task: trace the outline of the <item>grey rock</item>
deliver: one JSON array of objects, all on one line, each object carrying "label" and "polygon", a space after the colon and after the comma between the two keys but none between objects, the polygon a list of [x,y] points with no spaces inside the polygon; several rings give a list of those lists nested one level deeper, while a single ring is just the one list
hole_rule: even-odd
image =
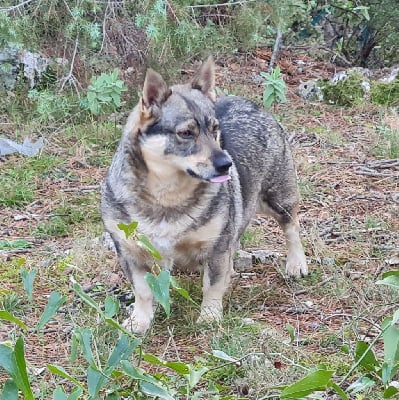
[{"label": "grey rock", "polygon": [[266,264],[276,261],[280,255],[280,254],[277,253],[269,250],[255,250],[251,252],[255,263]]},{"label": "grey rock", "polygon": [[240,272],[244,272],[249,270],[252,269],[253,263],[253,258],[252,254],[246,251],[242,250],[238,250],[236,253],[236,256],[234,260],[234,267],[236,271]]}]

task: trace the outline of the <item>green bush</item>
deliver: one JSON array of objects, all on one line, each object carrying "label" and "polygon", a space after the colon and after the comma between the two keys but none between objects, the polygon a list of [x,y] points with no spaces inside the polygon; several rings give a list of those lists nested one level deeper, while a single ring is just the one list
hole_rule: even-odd
[{"label": "green bush", "polygon": [[333,83],[326,81],[323,83],[321,88],[323,93],[324,99],[326,102],[340,106],[345,106],[350,107],[360,103],[364,99],[365,93],[363,88],[362,83],[365,79],[362,75],[355,72],[349,72],[347,79],[342,79],[335,83]]},{"label": "green bush", "polygon": [[381,82],[377,82],[373,83],[371,90],[370,97],[372,103],[386,106],[390,106],[394,107],[399,106],[399,80],[397,77],[393,82],[387,83]]}]

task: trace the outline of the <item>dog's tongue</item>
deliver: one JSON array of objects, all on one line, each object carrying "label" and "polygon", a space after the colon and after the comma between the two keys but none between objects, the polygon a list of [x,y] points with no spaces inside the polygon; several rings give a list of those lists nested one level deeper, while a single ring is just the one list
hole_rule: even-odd
[{"label": "dog's tongue", "polygon": [[210,179],[210,182],[215,183],[220,183],[225,182],[231,179],[231,176],[229,175],[221,175],[223,176],[218,176]]}]

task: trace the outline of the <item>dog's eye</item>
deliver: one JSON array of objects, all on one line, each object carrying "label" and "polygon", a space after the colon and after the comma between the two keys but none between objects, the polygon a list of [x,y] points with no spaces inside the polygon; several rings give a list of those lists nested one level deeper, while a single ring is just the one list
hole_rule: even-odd
[{"label": "dog's eye", "polygon": [[180,138],[185,139],[190,139],[194,137],[194,133],[193,132],[189,130],[184,130],[186,131],[180,131],[177,133]]}]

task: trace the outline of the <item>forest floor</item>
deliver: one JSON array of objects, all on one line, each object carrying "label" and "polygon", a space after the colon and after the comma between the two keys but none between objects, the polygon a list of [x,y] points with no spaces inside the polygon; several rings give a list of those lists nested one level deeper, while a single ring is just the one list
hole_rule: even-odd
[{"label": "forest floor", "polygon": [[[167,360],[178,360],[196,365],[209,363],[211,351],[216,349],[241,360],[238,364],[213,370],[212,380],[227,387],[226,393],[253,399],[265,398],[273,393],[272,387],[291,383],[322,362],[334,371],[339,381],[353,365],[354,343],[359,340],[370,342],[379,332],[383,319],[393,314],[398,306],[397,292],[376,284],[383,272],[399,268],[399,152],[398,147],[399,115],[389,110],[381,110],[367,102],[352,109],[305,101],[295,94],[299,83],[313,78],[332,77],[335,65],[310,59],[307,55],[283,52],[278,62],[288,87],[287,103],[277,105],[272,111],[285,128],[292,144],[301,194],[300,220],[304,247],[309,262],[310,276],[299,280],[289,280],[284,275],[285,242],[282,233],[275,222],[260,215],[243,238],[244,249],[267,249],[281,255],[264,265],[256,265],[236,276],[225,302],[225,319],[219,327],[207,328],[195,325],[199,308],[174,294],[169,320],[159,308],[152,328],[143,341],[143,349]],[[89,295],[101,302],[108,292],[123,300],[130,289],[120,271],[114,254],[101,244],[102,226],[99,211],[99,187],[109,165],[121,131],[113,122],[75,126],[63,121],[57,125],[40,130],[47,142],[39,157],[27,158],[17,155],[0,158],[0,256],[0,307],[11,312],[31,327],[35,326],[52,291],[57,290],[68,297],[68,302],[40,334],[30,329],[25,334],[25,353],[37,390],[38,398],[47,399],[56,379],[45,368],[48,363],[62,365],[69,371],[83,371],[70,363],[71,333],[75,326],[90,326],[96,339],[97,349],[107,349],[115,334],[97,322],[94,314],[83,307],[70,287],[78,281]],[[258,73],[267,70],[268,52],[259,51],[253,55],[224,57],[217,60],[217,84],[223,91],[248,97],[259,102],[263,90]],[[30,127],[18,126],[3,115],[0,121],[0,134],[16,140],[35,133]],[[24,293],[20,276],[20,269],[38,269],[34,287],[34,301],[29,301]],[[196,301],[200,299],[200,277],[181,275],[176,277]],[[14,339],[19,331],[12,323],[0,323],[0,342]],[[355,371],[343,386],[361,376]],[[195,66],[187,66],[185,77],[195,71]],[[377,342],[376,353],[381,352],[381,343]],[[382,398],[370,392],[367,398]],[[157,370],[148,364],[148,371]]]}]

